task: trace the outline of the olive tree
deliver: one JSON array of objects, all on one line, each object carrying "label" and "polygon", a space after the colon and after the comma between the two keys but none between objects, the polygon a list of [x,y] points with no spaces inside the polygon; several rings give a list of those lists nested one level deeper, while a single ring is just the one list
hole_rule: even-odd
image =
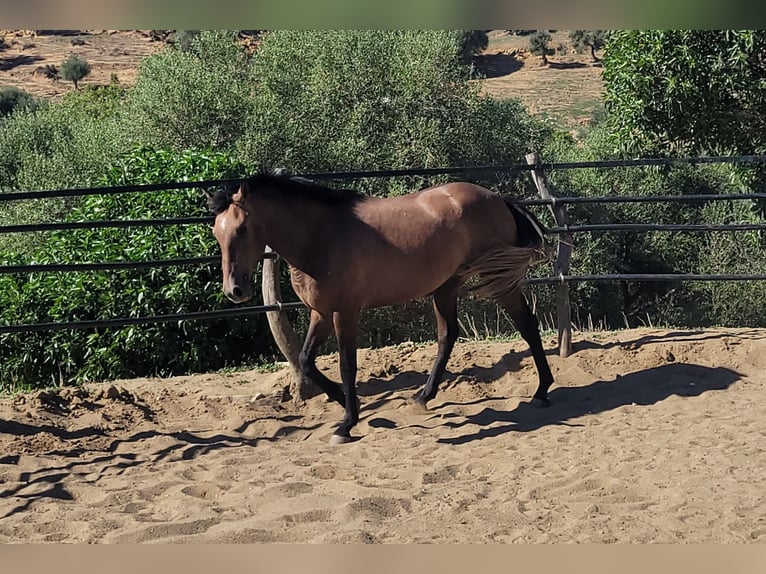
[{"label": "olive tree", "polygon": [[592,62],[597,62],[600,60],[596,55],[596,50],[600,50],[605,46],[606,38],[606,30],[572,30],[569,36],[573,46],[578,52],[584,51],[586,48],[590,50]]},{"label": "olive tree", "polygon": [[625,30],[612,32],[603,59],[606,104],[612,128],[622,146],[632,151],[649,150],[667,150],[683,153],[719,152],[728,153],[764,153],[766,145],[766,30]]},{"label": "olive tree", "polygon": [[136,85],[132,89],[128,104],[128,111],[131,118],[130,128],[148,143],[176,150],[214,148],[229,148],[237,138],[242,137],[252,106],[251,94],[255,86],[250,70],[249,57],[234,31],[202,31],[188,38],[182,45],[172,45],[142,61]]},{"label": "olive tree", "polygon": [[61,74],[63,79],[69,81],[73,82],[75,89],[78,89],[80,80],[90,74],[91,70],[90,64],[85,60],[75,54],[71,54],[66,61],[64,61],[61,67]]},{"label": "olive tree", "polygon": [[[240,156],[304,171],[431,167],[519,161],[546,132],[516,100],[498,101],[482,95],[477,86],[469,81],[469,67],[462,63],[461,31],[342,31],[271,31],[263,39],[253,61],[256,80],[255,107],[247,137],[239,141]],[[392,182],[376,184],[389,193]]]}]

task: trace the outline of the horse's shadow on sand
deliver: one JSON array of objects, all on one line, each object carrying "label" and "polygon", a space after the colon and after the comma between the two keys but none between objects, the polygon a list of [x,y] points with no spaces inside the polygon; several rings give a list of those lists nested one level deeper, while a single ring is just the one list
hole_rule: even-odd
[{"label": "horse's shadow on sand", "polygon": [[[244,423],[230,433],[221,433],[209,436],[187,431],[163,432],[154,430],[138,432],[126,438],[115,438],[100,452],[85,448],[77,444],[80,439],[99,436],[108,437],[108,433],[98,428],[92,427],[71,431],[50,425],[34,425],[13,421],[0,421],[0,433],[26,436],[48,433],[66,441],[74,441],[73,445],[47,452],[46,456],[63,457],[67,462],[20,473],[15,485],[0,487],[0,500],[13,501],[10,508],[0,510],[0,519],[25,511],[36,501],[45,499],[74,500],[65,483],[67,477],[76,476],[83,482],[97,483],[101,476],[123,474],[138,466],[155,463],[165,460],[191,460],[223,448],[255,447],[264,442],[273,442],[299,431],[314,430],[322,425],[300,426],[289,424],[302,417],[295,415],[278,415],[271,417],[284,423],[273,435],[253,438],[242,436],[249,426],[261,419],[255,419]],[[132,452],[122,452],[126,444],[139,443],[161,437],[173,439],[171,444],[157,451],[140,455]],[[7,455],[0,458],[0,465],[17,465],[20,459],[20,455]],[[98,466],[98,472],[94,473],[93,466]]]},{"label": "horse's shadow on sand", "polygon": [[[471,431],[461,436],[437,439],[438,443],[462,444],[511,432],[530,432],[549,425],[581,426],[567,422],[585,415],[602,413],[627,405],[652,405],[675,395],[685,397],[695,397],[712,390],[724,390],[740,379],[742,375],[730,369],[722,367],[710,367],[688,363],[672,363],[629,373],[611,380],[598,380],[584,387],[557,387],[549,392],[551,407],[543,409],[535,408],[528,402],[522,402],[509,412],[487,407],[475,414],[461,417],[461,421],[444,420],[444,426],[451,428],[465,428]],[[457,418],[457,415],[446,414],[445,418]],[[480,427],[474,431],[471,427]]]},{"label": "horse's shadow on sand", "polygon": [[[709,391],[726,389],[743,377],[739,372],[723,367],[711,367],[685,362],[677,362],[635,371],[607,380],[597,380],[586,386],[574,387],[554,386],[548,394],[552,405],[548,408],[535,408],[526,400],[508,412],[488,407],[474,414],[438,413],[446,407],[471,405],[507,399],[501,396],[483,398],[464,403],[447,402],[438,404],[438,398],[431,407],[433,414],[443,420],[443,426],[453,429],[465,429],[469,432],[460,436],[436,439],[438,443],[459,445],[512,432],[530,432],[549,425],[579,426],[570,421],[586,415],[606,412],[628,405],[652,405],[673,396],[694,397]],[[369,387],[359,394],[375,398],[364,407],[372,410],[390,401],[394,392],[420,388],[426,379],[426,374],[407,370],[388,381],[373,379],[368,382]],[[461,373],[446,372],[443,385],[459,384],[466,374],[479,381],[492,382],[508,372],[515,372],[520,369],[522,360],[530,356],[529,351],[508,353],[490,367],[473,367]],[[726,337],[726,333],[687,332],[643,336],[632,341],[613,342],[601,344],[587,341],[576,344],[575,351],[593,348],[605,349],[618,346],[646,345],[659,342],[689,342]],[[397,428],[393,421],[377,417],[368,421],[371,426]],[[548,350],[546,354],[555,354],[556,350]]]}]

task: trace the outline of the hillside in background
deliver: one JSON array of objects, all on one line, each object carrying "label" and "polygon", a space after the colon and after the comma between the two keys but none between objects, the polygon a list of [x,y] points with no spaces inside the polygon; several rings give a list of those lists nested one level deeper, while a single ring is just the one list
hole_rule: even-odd
[{"label": "hillside in background", "polygon": [[61,95],[75,88],[72,83],[55,77],[55,72],[72,53],[88,61],[91,67],[91,73],[80,82],[81,86],[110,84],[113,76],[123,85],[132,85],[136,80],[140,61],[165,46],[166,38],[151,31],[128,30],[60,31],[0,30],[0,40],[4,39],[0,53],[0,87],[15,86],[24,90],[34,96],[50,98]]},{"label": "hillside in background", "polygon": [[[566,31],[555,31],[550,46],[556,53],[549,57],[550,65],[543,65],[540,58],[529,53],[529,36],[513,34],[503,30],[494,30],[489,33],[489,47],[475,60],[482,79],[478,80],[488,95],[500,98],[516,97],[522,100],[530,112],[550,118],[560,126],[574,129],[585,124],[599,107],[602,87],[601,68],[592,62],[589,53],[578,54],[573,51]],[[131,85],[136,81],[140,60],[164,47],[169,40],[169,31],[135,30],[78,30],[66,31],[0,30],[0,39],[4,39],[0,53],[0,87],[11,85],[21,88],[37,97],[53,98],[74,89],[73,83],[55,78],[55,72],[71,54],[76,54],[91,64],[91,73],[81,82],[81,86],[109,84],[114,77],[122,85]]]},{"label": "hillside in background", "polygon": [[484,76],[480,81],[487,94],[500,98],[519,98],[531,113],[549,118],[558,126],[573,129],[585,125],[600,108],[603,84],[600,63],[593,62],[589,52],[577,54],[569,41],[569,31],[563,30],[552,32],[552,42],[548,45],[556,52],[548,57],[549,65],[544,65],[540,57],[529,53],[529,35],[515,35],[503,30],[494,30],[489,33],[489,46],[482,55],[477,58],[477,68]]}]

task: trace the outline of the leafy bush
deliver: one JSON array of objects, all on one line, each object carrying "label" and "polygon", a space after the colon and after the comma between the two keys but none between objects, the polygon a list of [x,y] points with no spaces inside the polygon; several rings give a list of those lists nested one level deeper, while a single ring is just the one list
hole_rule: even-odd
[{"label": "leafy bush", "polygon": [[34,109],[39,105],[36,99],[25,91],[14,86],[5,86],[0,89],[0,120],[4,116],[9,116],[12,112],[20,110],[30,110]]},{"label": "leafy bush", "polygon": [[223,149],[230,147],[237,138],[246,137],[244,132],[252,107],[252,94],[254,83],[247,54],[233,31],[202,31],[191,38],[187,36],[181,47],[170,47],[142,61],[137,82],[130,94],[129,107],[131,123],[128,127],[140,135],[143,141],[164,148],[177,150],[214,148]]},{"label": "leafy bush", "polygon": [[[94,185],[109,164],[130,146],[129,134],[123,129],[119,115],[125,92],[119,85],[99,88],[94,87],[71,92],[59,101],[31,110],[22,110],[5,119],[0,130],[0,191],[62,189]],[[35,201],[33,209],[27,201],[0,202],[0,218],[6,225],[60,220],[79,200],[48,199]],[[0,238],[0,251],[8,249],[28,254],[39,238],[33,235],[2,234]]]},{"label": "leafy bush", "polygon": [[[211,370],[261,358],[273,349],[264,316],[182,322],[124,328],[0,335],[0,379],[4,389],[20,387],[156,374],[162,375]],[[72,321],[189,312],[229,305],[222,298],[220,269],[216,266],[185,266],[142,270],[14,275],[0,275],[0,322],[7,324]],[[218,254],[217,246],[207,225],[148,228],[83,230],[54,232],[35,253],[34,260],[38,263],[164,259]],[[225,178],[242,174],[242,166],[224,154],[197,152],[176,153],[139,148],[111,167],[101,184],[116,185]],[[199,190],[162,191],[86,197],[70,215],[69,220],[194,216],[206,214],[205,197]],[[22,262],[20,257],[6,253],[4,263]]]}]

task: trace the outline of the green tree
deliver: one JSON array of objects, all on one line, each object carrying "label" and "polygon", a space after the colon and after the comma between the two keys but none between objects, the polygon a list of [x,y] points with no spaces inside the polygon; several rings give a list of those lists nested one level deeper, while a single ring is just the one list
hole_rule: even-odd
[{"label": "green tree", "polygon": [[612,128],[621,146],[633,153],[664,151],[689,154],[708,153],[764,153],[766,147],[766,30],[634,30],[612,32],[603,59],[606,103]]},{"label": "green tree", "polygon": [[[468,81],[469,68],[461,62],[461,31],[375,31],[345,30],[341,31],[272,31],[265,36],[253,58],[258,85],[255,95],[255,111],[247,137],[239,141],[239,157],[284,166],[298,172],[443,166],[517,161],[548,132],[530,117],[517,100],[498,101],[482,95],[478,87]],[[388,193],[421,185],[425,182],[411,179],[397,182],[370,181],[360,182],[369,192]]]},{"label": "green tree", "polygon": [[231,147],[236,139],[243,137],[252,109],[252,94],[257,84],[250,70],[249,58],[243,47],[237,40],[237,33],[230,31],[202,31],[191,39],[186,50],[170,46],[142,61],[136,85],[132,88],[127,106],[130,118],[129,127],[147,143],[175,150],[215,148],[220,149]]},{"label": "green tree", "polygon": [[592,61],[597,63],[599,59],[596,55],[596,50],[600,50],[605,46],[606,38],[606,30],[572,30],[569,35],[573,46],[578,52],[583,52],[586,48],[590,49]]},{"label": "green tree", "polygon": [[530,50],[532,54],[540,56],[544,65],[548,65],[547,56],[553,54],[554,50],[549,47],[552,37],[548,30],[537,30],[530,38],[529,42]]},{"label": "green tree", "polygon": [[91,71],[90,64],[85,60],[75,54],[71,54],[67,60],[61,65],[61,73],[63,80],[72,81],[76,90],[78,88],[79,81],[86,77]]},{"label": "green tree", "polygon": [[463,30],[460,38],[461,54],[460,58],[463,63],[470,63],[474,56],[481,54],[488,46],[489,42],[488,33],[484,30]]}]

